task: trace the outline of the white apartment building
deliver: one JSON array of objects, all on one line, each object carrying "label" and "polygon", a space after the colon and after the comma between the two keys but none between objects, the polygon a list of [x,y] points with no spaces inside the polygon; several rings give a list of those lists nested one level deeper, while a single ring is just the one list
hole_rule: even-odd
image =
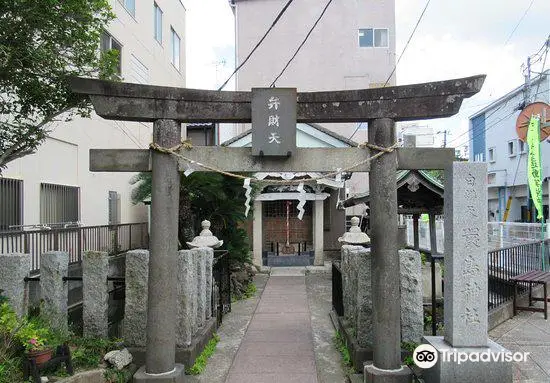
[{"label": "white apartment building", "polygon": [[404,143],[404,136],[409,135],[415,136],[416,143],[416,147],[434,147],[435,143],[435,136],[434,129],[428,125],[420,125],[417,123],[398,123],[396,129],[398,142]]},{"label": "white apartment building", "polygon": [[[129,183],[133,173],[93,173],[89,171],[89,148],[147,148],[152,136],[152,124],[107,121],[93,114],[92,118],[76,118],[70,122],[58,122],[50,124],[48,137],[36,153],[9,163],[0,180],[0,231],[18,225],[59,224],[78,222],[84,226],[147,221],[147,209],[142,205],[132,205],[130,199],[132,187]],[[102,36],[101,50],[116,49],[120,51],[120,73],[122,81],[146,84],[185,87],[185,9],[181,0],[110,0],[111,7],[116,16]]]},{"label": "white apartment building", "polygon": [[[521,85],[471,116],[470,118],[469,141],[470,148],[469,153],[470,161],[486,161],[488,166],[488,215],[490,221],[503,221],[505,211],[508,198],[513,197],[507,222],[534,222],[535,208],[528,198],[527,171],[528,145],[519,139],[516,130],[516,121],[525,104],[525,86]],[[530,90],[530,102],[541,101],[550,104],[550,69],[531,81]],[[543,180],[543,201],[545,216],[548,220],[550,165],[550,140],[541,141],[542,176]]]},{"label": "white apartment building", "polygon": [[[332,2],[308,39],[281,77],[276,81],[275,86],[296,88],[299,92],[361,89],[383,86],[395,65],[396,55],[395,0],[363,0],[359,1],[336,1]],[[247,91],[254,87],[269,87],[283,69],[312,27],[326,5],[326,1],[312,0],[300,0],[292,3],[251,58],[237,73],[236,90]],[[286,0],[229,0],[235,16],[236,56],[236,66],[243,61],[271,25],[281,9],[286,4]],[[359,124],[321,124],[326,128],[346,138],[359,142],[367,141],[367,123]],[[349,195],[368,190],[367,174],[355,174],[345,185]],[[236,128],[235,135],[249,129],[250,125],[241,125]],[[348,208],[347,214],[362,214],[364,209]],[[395,75],[393,75],[387,85],[395,85]]]}]

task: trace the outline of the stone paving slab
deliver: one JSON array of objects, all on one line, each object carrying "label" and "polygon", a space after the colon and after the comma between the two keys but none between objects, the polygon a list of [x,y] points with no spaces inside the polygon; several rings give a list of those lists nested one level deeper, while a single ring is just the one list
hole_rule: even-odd
[{"label": "stone paving slab", "polygon": [[[300,270],[287,269],[277,272],[272,272],[231,368],[226,383],[267,382],[305,382],[318,383],[317,376],[310,315],[306,291],[305,278]],[[284,276],[275,276],[280,273]]]},{"label": "stone paving slab", "polygon": [[253,280],[257,288],[257,292],[254,297],[232,303],[232,311],[224,316],[222,324],[217,332],[220,338],[214,354],[208,361],[206,369],[201,375],[195,376],[186,376],[186,382],[191,383],[220,383],[224,382],[228,374],[250,321],[259,301],[268,279],[268,275],[257,274]]},{"label": "stone paving slab", "polygon": [[[550,382],[550,321],[545,320],[543,313],[521,311],[514,317],[498,326],[489,332],[489,337],[509,350],[515,352],[530,352],[527,362],[514,362],[514,382],[531,383],[546,383]],[[542,307],[542,302],[538,302],[534,305],[538,307]]]},{"label": "stone paving slab", "polygon": [[231,373],[228,378],[227,382],[250,383],[317,383],[317,374],[291,374],[287,373],[281,374],[259,374],[255,373],[249,374]]},{"label": "stone paving slab", "polygon": [[247,354],[267,356],[275,356],[279,355],[288,356],[295,356],[307,354],[313,354],[313,351],[308,343],[304,342],[248,342],[247,344],[243,344],[239,350],[242,354]]}]

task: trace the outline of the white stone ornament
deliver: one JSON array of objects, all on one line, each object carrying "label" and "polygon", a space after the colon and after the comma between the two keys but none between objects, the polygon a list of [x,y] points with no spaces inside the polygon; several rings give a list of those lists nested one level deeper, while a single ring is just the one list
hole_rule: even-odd
[{"label": "white stone ornament", "polygon": [[351,217],[351,226],[348,232],[344,233],[344,235],[337,240],[343,244],[356,245],[365,245],[370,244],[370,238],[366,233],[362,232],[359,226],[360,221],[358,217]]},{"label": "white stone ornament", "polygon": [[214,248],[218,248],[223,245],[223,240],[219,240],[210,230],[211,223],[207,220],[204,220],[200,223],[203,229],[198,237],[196,235],[192,242],[186,242],[190,248],[209,247]]}]

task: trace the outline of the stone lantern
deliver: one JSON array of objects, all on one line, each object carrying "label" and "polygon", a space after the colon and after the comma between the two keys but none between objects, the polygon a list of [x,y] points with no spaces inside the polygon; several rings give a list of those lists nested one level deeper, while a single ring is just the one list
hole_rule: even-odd
[{"label": "stone lantern", "polygon": [[366,246],[370,245],[370,238],[366,233],[362,232],[359,226],[360,219],[357,217],[351,217],[351,226],[348,232],[344,233],[342,237],[338,238],[339,242],[345,245],[361,245]]},{"label": "stone lantern", "polygon": [[188,246],[191,248],[205,247],[218,248],[223,245],[223,240],[219,240],[210,230],[211,222],[207,220],[202,220],[201,225],[203,230],[200,232],[199,236],[195,236],[192,242],[187,242]]}]

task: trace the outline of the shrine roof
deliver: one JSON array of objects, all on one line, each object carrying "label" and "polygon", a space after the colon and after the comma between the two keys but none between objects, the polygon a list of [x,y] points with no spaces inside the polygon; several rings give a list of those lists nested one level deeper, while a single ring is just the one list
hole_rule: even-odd
[{"label": "shrine roof", "polygon": [[[440,214],[443,209],[443,204],[444,188],[443,184],[427,171],[423,170],[402,170],[397,172],[396,176],[398,205],[402,214],[412,214],[413,212],[423,211],[425,212],[432,211]],[[343,201],[343,207],[351,207],[362,203],[368,205],[370,202],[370,196],[369,192],[356,194]]]},{"label": "shrine roof", "polygon": [[[343,136],[331,130],[326,128],[321,125],[314,123],[308,123],[307,125],[343,143],[347,146],[353,147],[357,147],[358,143]],[[221,146],[228,146],[251,134],[251,128],[230,139],[222,143]],[[297,124],[298,126],[301,124]]]}]

